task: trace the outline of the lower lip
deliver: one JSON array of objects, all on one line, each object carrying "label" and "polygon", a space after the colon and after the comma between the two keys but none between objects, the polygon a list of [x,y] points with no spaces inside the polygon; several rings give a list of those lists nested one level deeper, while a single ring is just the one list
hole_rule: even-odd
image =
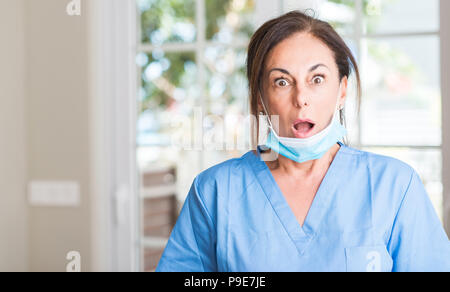
[{"label": "lower lip", "polygon": [[298,138],[307,138],[311,136],[312,136],[313,128],[314,130],[315,124],[314,126],[310,128],[307,132],[300,132],[296,130],[294,126],[292,126],[292,130],[295,137]]}]

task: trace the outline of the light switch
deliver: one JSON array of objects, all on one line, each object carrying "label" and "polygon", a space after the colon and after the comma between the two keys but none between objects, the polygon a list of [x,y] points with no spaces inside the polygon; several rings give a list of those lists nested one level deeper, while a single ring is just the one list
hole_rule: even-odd
[{"label": "light switch", "polygon": [[78,182],[72,181],[31,181],[29,184],[29,203],[33,206],[80,206],[80,187]]}]

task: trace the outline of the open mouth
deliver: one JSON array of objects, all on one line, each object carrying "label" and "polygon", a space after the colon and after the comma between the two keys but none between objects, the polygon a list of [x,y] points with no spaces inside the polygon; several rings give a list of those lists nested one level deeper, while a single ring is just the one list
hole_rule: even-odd
[{"label": "open mouth", "polygon": [[314,128],[315,124],[311,122],[307,121],[302,121],[304,122],[296,122],[293,126],[293,132],[296,138],[306,138],[310,136],[311,136],[313,128]]}]

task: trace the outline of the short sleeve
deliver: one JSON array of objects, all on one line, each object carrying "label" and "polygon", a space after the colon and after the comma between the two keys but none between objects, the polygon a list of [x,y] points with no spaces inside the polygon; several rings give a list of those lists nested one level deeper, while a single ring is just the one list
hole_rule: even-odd
[{"label": "short sleeve", "polygon": [[197,177],[193,182],[172,232],[155,272],[201,272],[216,271],[217,267],[215,245],[216,247],[216,234],[214,225],[202,199],[197,186]]},{"label": "short sleeve", "polygon": [[410,182],[397,213],[393,226],[391,236],[388,245],[388,249],[393,259],[393,271],[450,271],[450,243],[446,234],[423,185],[417,173],[413,170],[411,176]]}]

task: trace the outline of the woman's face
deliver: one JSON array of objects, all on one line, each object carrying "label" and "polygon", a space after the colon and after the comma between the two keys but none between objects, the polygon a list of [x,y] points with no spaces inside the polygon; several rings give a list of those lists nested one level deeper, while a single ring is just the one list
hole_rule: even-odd
[{"label": "woman's face", "polygon": [[[297,33],[281,42],[270,51],[266,59],[263,77],[263,93],[262,97],[270,115],[279,115],[279,125],[272,123],[279,136],[288,137],[307,138],[319,132],[329,125],[334,112],[340,105],[344,105],[347,87],[347,77],[343,78],[340,86],[339,74],[333,52],[320,40],[307,33]],[[264,108],[259,100],[260,112]]]}]

